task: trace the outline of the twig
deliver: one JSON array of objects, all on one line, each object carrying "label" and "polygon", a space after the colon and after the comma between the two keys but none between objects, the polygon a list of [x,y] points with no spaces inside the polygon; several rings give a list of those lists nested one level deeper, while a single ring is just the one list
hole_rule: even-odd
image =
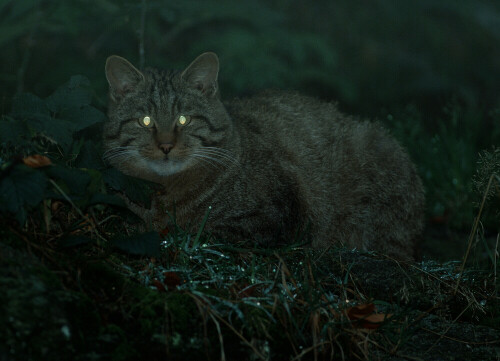
[{"label": "twig", "polygon": [[474,345],[487,345],[500,343],[500,340],[482,341],[483,342],[466,341],[451,337],[443,334],[443,335],[435,331],[422,327],[421,328],[421,329],[430,333],[441,336],[441,338],[446,338],[453,341],[465,344]]},{"label": "twig", "polygon": [[[258,356],[261,360],[266,361],[267,359],[266,357],[259,352],[253,344],[249,341],[239,332],[227,321],[214,310],[212,308],[208,307],[207,308],[207,313],[208,311],[210,315],[212,318],[212,315],[216,317],[225,325],[235,334],[246,344],[252,349],[256,356]],[[192,297],[195,301],[197,303],[204,303],[203,299],[190,292],[187,294]],[[207,306],[211,306],[209,303]]]},{"label": "twig", "polygon": [[55,182],[51,179],[49,179],[49,181],[57,190],[71,205],[77,212],[80,216],[86,220],[90,225],[94,225],[93,229],[97,236],[104,241],[107,241],[99,232],[90,218],[83,213],[73,202],[65,192],[58,186],[56,182]]},{"label": "twig", "polygon": [[497,259],[499,255],[498,250],[499,241],[500,237],[500,233],[498,233],[497,236],[495,248],[494,255],[494,283],[496,286],[497,274]]},{"label": "twig", "polygon": [[[315,351],[316,354],[318,348],[324,345],[326,345],[332,343],[329,341],[325,341],[320,343],[319,343],[309,347],[305,349],[299,354],[292,359],[291,361],[296,361],[302,359],[303,356],[308,353],[312,351]],[[316,356],[315,357],[316,359]]]},{"label": "twig", "polygon": [[469,303],[465,309],[453,320],[447,328],[433,344],[425,352],[426,354],[430,352],[437,344],[440,340],[446,336],[446,334],[460,317],[468,310],[472,303]]},{"label": "twig", "polygon": [[484,193],[480,208],[478,214],[475,219],[473,227],[469,236],[468,246],[461,265],[459,274],[456,285],[454,291],[454,295],[456,295],[464,271],[465,265],[467,260],[472,246],[473,240],[477,230],[481,216],[490,187],[493,180],[496,174],[492,174],[489,179],[487,187]]},{"label": "twig", "polygon": [[147,9],[146,0],[142,0],[141,5],[141,19],[139,33],[139,65],[141,70],[143,69],[145,62],[144,36],[145,30],[145,23],[146,13]]}]

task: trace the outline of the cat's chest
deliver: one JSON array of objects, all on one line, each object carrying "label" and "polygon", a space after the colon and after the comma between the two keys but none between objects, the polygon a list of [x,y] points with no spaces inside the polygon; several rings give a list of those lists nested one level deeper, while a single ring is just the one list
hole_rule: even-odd
[{"label": "cat's chest", "polygon": [[251,170],[235,169],[234,171],[221,174],[219,178],[191,184],[181,182],[165,187],[161,193],[156,195],[156,217],[158,221],[170,216],[181,227],[195,228],[200,225],[204,217],[208,215],[208,228],[230,228],[246,233],[245,229],[250,229],[255,226],[264,227],[274,227],[276,222],[281,223],[282,217],[286,217],[287,204],[296,199],[296,195],[290,193],[291,187],[284,184],[282,177],[272,173],[268,173],[263,170]]}]

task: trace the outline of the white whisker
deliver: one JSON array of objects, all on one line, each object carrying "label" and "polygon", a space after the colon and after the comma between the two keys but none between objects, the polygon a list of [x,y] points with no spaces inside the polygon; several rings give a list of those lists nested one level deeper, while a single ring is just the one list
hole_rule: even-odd
[{"label": "white whisker", "polygon": [[224,161],[228,165],[232,164],[237,165],[239,165],[239,161],[233,156],[231,152],[221,148],[215,147],[202,147],[198,149],[195,151],[199,154],[203,154],[209,156],[213,158],[217,158],[222,161]]},{"label": "white whisker", "polygon": [[221,166],[204,157],[199,156],[197,155],[193,155],[193,158],[197,159],[201,162],[198,163],[203,166],[206,170],[207,168],[207,166],[214,168],[218,170],[222,169]]},{"label": "white whisker", "polygon": [[110,162],[108,161],[114,160],[117,158],[125,157],[129,156],[136,155],[139,148],[134,146],[122,147],[124,146],[118,146],[120,147],[115,147],[108,150],[103,153],[102,160]]},{"label": "white whisker", "polygon": [[214,167],[220,169],[219,167],[222,166],[226,168],[230,165],[218,159],[205,154],[203,154],[196,152],[194,152],[190,154],[190,155],[195,158],[199,159],[208,163]]}]

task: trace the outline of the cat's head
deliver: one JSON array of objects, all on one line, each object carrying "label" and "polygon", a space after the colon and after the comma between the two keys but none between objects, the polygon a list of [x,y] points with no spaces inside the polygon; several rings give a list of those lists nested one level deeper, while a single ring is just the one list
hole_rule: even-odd
[{"label": "cat's head", "polygon": [[231,121],[218,96],[217,78],[219,69],[218,57],[213,53],[204,53],[197,58],[183,71],[162,71],[154,69],[147,69],[141,72],[125,59],[118,56],[112,56],[107,59],[105,71],[110,88],[108,115],[109,119],[104,127],[105,159],[114,166],[127,174],[152,181],[161,182],[168,176],[199,166],[201,171],[213,167],[228,165],[229,159],[233,157],[225,148],[232,131]]}]

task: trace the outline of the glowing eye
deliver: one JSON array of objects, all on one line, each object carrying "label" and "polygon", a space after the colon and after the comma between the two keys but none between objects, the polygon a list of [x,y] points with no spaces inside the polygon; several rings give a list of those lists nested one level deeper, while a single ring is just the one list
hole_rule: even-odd
[{"label": "glowing eye", "polygon": [[186,124],[187,120],[187,118],[185,116],[181,115],[178,120],[181,125],[182,125]]},{"label": "glowing eye", "polygon": [[142,122],[145,126],[149,126],[151,123],[151,118],[148,116],[144,116],[146,117],[142,118]]}]

